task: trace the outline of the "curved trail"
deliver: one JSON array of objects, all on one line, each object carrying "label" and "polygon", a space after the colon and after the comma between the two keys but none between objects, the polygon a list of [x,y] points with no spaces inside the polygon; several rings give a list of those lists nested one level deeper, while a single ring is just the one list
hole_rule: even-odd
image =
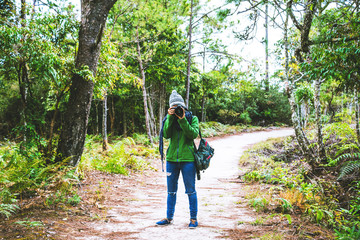
[{"label": "curved trail", "polygon": [[[198,204],[199,211],[198,215],[199,227],[195,229],[188,229],[189,217],[188,200],[180,176],[178,195],[173,225],[163,227],[155,226],[155,222],[166,216],[166,174],[160,171],[156,172],[151,171],[147,172],[134,183],[126,183],[126,180],[119,180],[119,188],[128,188],[128,196],[116,196],[122,199],[122,203],[111,207],[107,214],[107,222],[94,222],[88,227],[102,234],[92,237],[88,235],[77,239],[141,239],[145,240],[186,239],[196,240],[213,239],[225,236],[225,230],[237,228],[238,222],[254,222],[254,214],[250,209],[235,204],[239,201],[242,185],[237,183],[239,172],[238,162],[243,151],[251,145],[265,140],[269,138],[288,136],[294,134],[292,129],[277,130],[248,133],[241,134],[210,141],[215,150],[215,155],[212,160],[210,168],[201,174],[201,180],[197,182]],[[159,164],[157,169],[162,169]]]}]

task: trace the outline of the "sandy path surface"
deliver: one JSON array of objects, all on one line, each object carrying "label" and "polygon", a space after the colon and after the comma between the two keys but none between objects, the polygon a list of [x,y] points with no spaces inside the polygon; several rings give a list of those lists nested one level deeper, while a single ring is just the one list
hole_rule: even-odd
[{"label": "sandy path surface", "polygon": [[265,131],[242,134],[210,141],[215,150],[215,155],[212,160],[210,168],[201,175],[201,180],[196,182],[197,188],[199,207],[198,217],[199,225],[198,229],[188,229],[189,217],[188,201],[181,177],[180,176],[177,202],[173,224],[165,227],[156,226],[155,222],[166,216],[166,180],[165,173],[161,171],[161,165],[157,165],[159,172],[148,171],[135,182],[128,183],[123,179],[119,179],[119,187],[128,189],[128,196],[118,196],[114,192],[114,198],[121,198],[121,204],[113,206],[108,210],[106,221],[92,222],[89,228],[103,234],[92,237],[79,237],[75,239],[142,239],[146,240],[179,239],[203,240],[225,237],[227,230],[236,228],[239,222],[251,222],[255,220],[253,211],[237,203],[241,197],[242,185],[237,183],[239,172],[238,161],[244,150],[252,144],[260,142],[270,138],[288,136],[293,134],[293,130],[289,129],[280,129],[282,130]]}]

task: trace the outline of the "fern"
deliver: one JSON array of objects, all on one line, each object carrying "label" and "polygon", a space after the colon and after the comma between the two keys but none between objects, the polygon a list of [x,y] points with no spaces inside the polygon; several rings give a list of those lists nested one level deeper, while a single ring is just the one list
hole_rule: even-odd
[{"label": "fern", "polygon": [[18,208],[19,210],[19,207],[17,205],[13,204],[2,204],[4,203],[0,204],[0,216],[5,216],[8,220],[10,216],[15,213]]},{"label": "fern", "polygon": [[358,153],[346,153],[341,155],[335,159],[329,162],[327,166],[334,166],[338,164],[340,162],[344,160],[349,161],[356,161],[360,160],[360,152],[356,152]]},{"label": "fern", "polygon": [[343,166],[340,171],[340,176],[339,174],[338,180],[342,180],[344,177],[349,175],[355,172],[359,172],[360,166],[360,160],[355,160],[357,161],[349,161],[343,164]]}]

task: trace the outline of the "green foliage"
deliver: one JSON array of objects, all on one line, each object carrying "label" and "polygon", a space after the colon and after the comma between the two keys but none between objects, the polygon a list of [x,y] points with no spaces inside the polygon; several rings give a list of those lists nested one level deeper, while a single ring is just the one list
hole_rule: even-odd
[{"label": "green foliage", "polygon": [[[293,207],[289,200],[288,200],[284,198],[277,198],[277,201],[278,199],[281,203],[282,211],[283,213],[287,213],[291,211],[293,208]],[[289,221],[290,223],[291,225],[291,220]]]},{"label": "green foliage", "polygon": [[295,98],[297,102],[297,103],[301,103],[311,101],[314,99],[314,91],[312,87],[307,82],[305,83],[300,84],[300,86],[296,88],[295,94]]},{"label": "green foliage", "polygon": [[211,137],[223,135],[228,134],[234,134],[242,132],[246,130],[253,130],[258,129],[260,128],[255,126],[237,125],[233,125],[223,124],[219,122],[211,121],[207,121],[209,122],[200,122],[199,124],[202,134],[203,137]]},{"label": "green foliage", "polygon": [[[250,114],[246,111],[244,111],[244,112],[240,114],[240,119],[243,123],[247,124],[251,123],[252,119],[251,121]],[[268,116],[271,114],[269,113],[264,114]]]},{"label": "green foliage", "polygon": [[359,147],[357,143],[356,134],[355,130],[352,128],[349,122],[348,116],[346,113],[344,117],[342,113],[335,116],[338,118],[338,121],[327,125],[323,127],[324,135],[324,141],[330,141],[331,138],[334,138],[336,141],[332,144],[330,146],[328,151],[333,155],[337,157],[344,153],[351,151],[351,152],[360,151]]},{"label": "green foliage", "polygon": [[9,204],[1,203],[0,206],[0,216],[4,216],[8,219],[11,215],[15,213],[18,208],[19,210],[19,207],[15,204]]},{"label": "green foliage", "polygon": [[263,240],[282,240],[283,238],[283,234],[279,233],[268,233],[263,235],[258,239]]},{"label": "green foliage", "polygon": [[32,221],[26,220],[24,221],[19,221],[15,222],[15,223],[30,229],[31,228],[39,227],[43,227],[45,225],[40,221]]},{"label": "green foliage", "polygon": [[[252,72],[241,72],[230,70],[226,73],[228,76],[221,86],[209,101],[207,109],[207,115],[210,119],[227,124],[238,124],[240,123],[247,124],[251,123],[264,125],[269,124],[274,124],[277,122],[285,123],[290,123],[290,110],[286,96],[282,91],[279,85],[276,84],[272,85],[268,91],[263,88],[262,83],[257,82],[249,76]],[[251,71],[258,71],[254,69]]]},{"label": "green foliage", "polygon": [[[55,5],[58,7],[56,11],[42,11],[42,8],[38,8],[31,16],[21,20],[21,24],[11,18],[6,19],[0,28],[0,59],[1,63],[0,72],[0,122],[5,124],[0,124],[1,136],[14,137],[10,131],[19,125],[24,126],[24,121],[35,129],[39,133],[43,136],[48,136],[49,132],[55,129],[49,127],[51,117],[54,113],[53,110],[59,110],[61,104],[66,100],[69,84],[69,80],[72,75],[75,49],[76,44],[74,40],[78,29],[78,24],[71,3],[64,1]],[[26,129],[22,129],[22,135],[26,134]],[[29,13],[29,9],[25,9],[25,12]]]},{"label": "green foliage", "polygon": [[75,74],[77,74],[88,81],[93,81],[94,83],[95,79],[93,72],[89,69],[89,66],[81,66],[81,68],[75,70]]},{"label": "green foliage", "polygon": [[353,228],[347,228],[346,230],[340,231],[336,229],[334,230],[336,234],[335,234],[337,238],[335,239],[342,240],[355,240],[360,239],[360,231],[358,227],[356,226],[351,227]]},{"label": "green foliage", "polygon": [[[338,204],[337,200],[331,197],[327,192],[332,193],[337,190],[335,186],[328,186],[326,182],[311,180],[307,183],[306,172],[301,169],[302,162],[292,163],[293,168],[285,167],[284,163],[275,161],[266,155],[272,155],[271,149],[276,149],[279,145],[279,138],[276,141],[272,140],[268,143],[262,143],[256,145],[246,153],[247,161],[251,162],[254,169],[243,176],[243,179],[250,182],[254,181],[263,182],[276,185],[271,188],[268,193],[265,193],[261,196],[257,195],[252,196],[253,200],[249,201],[249,204],[258,210],[273,211],[275,209],[267,208],[262,207],[267,205],[263,203],[269,202],[269,206],[277,206],[275,210],[282,213],[290,213],[294,211],[299,211],[308,216],[314,221],[320,223],[325,223],[329,226],[334,226],[339,216],[337,208]],[[285,144],[292,142],[284,141]]]},{"label": "green foliage", "polygon": [[81,202],[81,198],[72,187],[73,186],[68,186],[70,187],[63,189],[65,188],[60,189],[55,192],[54,192],[47,194],[45,202],[45,205],[50,206],[56,206],[60,204],[63,204],[71,206],[76,206]]},{"label": "green foliage", "polygon": [[346,153],[339,156],[335,159],[330,161],[328,165],[329,166],[335,166],[340,162],[352,160],[356,160],[360,159],[360,153],[354,152],[356,153]]},{"label": "green foliage", "polygon": [[151,145],[146,135],[134,134],[134,136],[116,140],[109,144],[109,150],[105,152],[102,152],[102,141],[101,137],[94,135],[88,135],[86,140],[84,153],[78,167],[78,171],[82,172],[94,169],[107,172],[127,175],[132,171],[141,171],[149,167],[149,163],[145,158],[152,158],[159,155],[156,147]]},{"label": "green foliage", "polygon": [[334,231],[336,232],[337,239],[351,239],[351,240],[355,239],[359,239],[360,229],[360,218],[359,214],[360,208],[360,200],[358,196],[359,196],[360,190],[360,182],[358,181],[353,185],[353,189],[355,190],[353,198],[351,199],[351,203],[348,209],[342,209],[342,213],[345,217],[339,224],[338,229]]},{"label": "green foliage", "polygon": [[47,199],[45,204],[50,205],[55,205],[61,203],[65,203],[73,205],[80,200],[77,199],[73,184],[79,181],[74,170],[66,166],[66,162],[53,164],[50,160],[46,160],[39,151],[36,142],[29,139],[27,143],[23,142],[18,144],[9,142],[0,148],[0,171],[3,173],[0,177],[0,206],[0,214],[8,218],[17,211],[16,199],[20,196],[41,196]]},{"label": "green foliage", "polygon": [[243,177],[245,181],[252,182],[257,182],[265,178],[264,177],[259,171],[251,171],[247,173]]},{"label": "green foliage", "polygon": [[354,173],[359,173],[360,165],[360,160],[356,160],[358,161],[349,161],[344,164],[343,165],[340,171],[338,178],[338,180],[342,180],[345,177],[349,177],[349,175]]},{"label": "green foliage", "polygon": [[249,205],[254,208],[258,212],[264,212],[268,211],[268,210],[270,203],[268,199],[266,198],[254,198],[249,200]]}]

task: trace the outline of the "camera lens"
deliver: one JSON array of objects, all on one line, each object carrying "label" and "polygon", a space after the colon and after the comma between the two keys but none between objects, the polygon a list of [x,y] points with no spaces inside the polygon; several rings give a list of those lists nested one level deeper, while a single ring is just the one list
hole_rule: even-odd
[{"label": "camera lens", "polygon": [[176,115],[180,117],[184,116],[183,115],[183,108],[182,110],[181,106],[177,106],[175,110]]}]

